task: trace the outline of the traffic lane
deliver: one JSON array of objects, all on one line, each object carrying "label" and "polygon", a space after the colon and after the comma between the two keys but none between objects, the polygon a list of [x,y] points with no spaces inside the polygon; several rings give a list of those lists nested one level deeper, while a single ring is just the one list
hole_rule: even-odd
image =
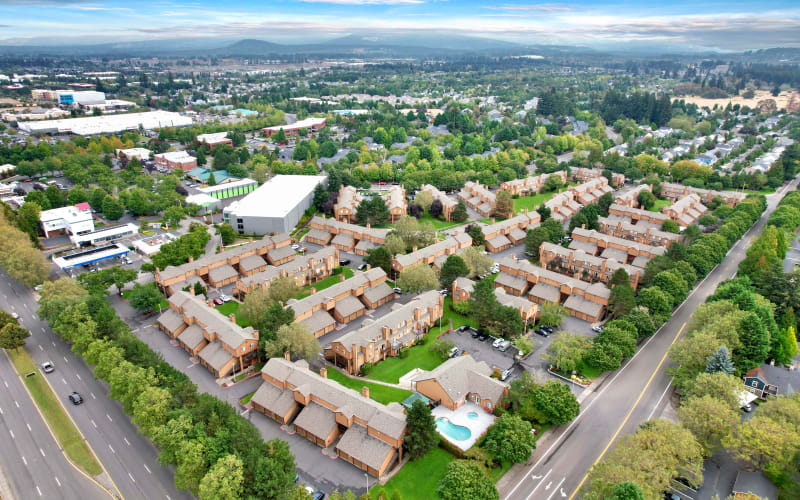
[{"label": "traffic lane", "polygon": [[[1,414],[9,436],[15,441],[14,446],[19,454],[18,460],[27,470],[32,482],[31,487],[25,490],[31,497],[43,495],[78,498],[86,492],[90,498],[107,498],[107,494],[90,480],[72,467],[63,456],[59,445],[52,436],[18,377],[12,368],[8,359],[4,355],[0,360],[0,376],[3,380],[3,389],[0,399]],[[24,474],[20,476],[13,476],[15,481],[17,477],[26,478]]]}]

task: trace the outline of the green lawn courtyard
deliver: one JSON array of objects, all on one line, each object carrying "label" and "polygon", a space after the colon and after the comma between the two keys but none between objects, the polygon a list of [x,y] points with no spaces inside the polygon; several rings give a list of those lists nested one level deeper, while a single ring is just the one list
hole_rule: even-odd
[{"label": "green lawn courtyard", "polygon": [[656,202],[649,210],[655,212],[661,212],[662,207],[670,205],[672,203],[668,200],[665,200],[657,199]]},{"label": "green lawn courtyard", "polygon": [[[410,461],[393,477],[382,487],[391,499],[392,492],[397,491],[403,500],[428,500],[439,497],[434,493],[449,464],[455,457],[443,449],[436,447],[423,457],[415,461]],[[376,498],[380,486],[376,486],[370,493]]]},{"label": "green lawn courtyard", "polygon": [[[556,192],[548,192],[546,193],[539,193],[533,196],[521,196],[513,200],[514,204],[514,210],[518,213],[525,209],[529,211],[533,211],[543,203],[549,200]],[[563,187],[558,190],[559,193],[567,190],[569,186],[576,184],[571,182],[568,185]]]},{"label": "green lawn courtyard", "polygon": [[234,300],[230,300],[230,301],[217,306],[216,305],[216,310],[227,317],[231,314],[234,314],[236,322],[239,326],[244,327],[251,326],[248,318],[244,315],[239,313],[240,303]]},{"label": "green lawn courtyard", "polygon": [[388,387],[380,384],[371,383],[365,379],[354,379],[346,376],[337,369],[329,367],[327,371],[328,378],[334,380],[344,386],[360,392],[363,387],[368,387],[370,392],[370,398],[380,403],[385,404],[393,402],[401,402],[412,394],[410,391],[392,387]]}]

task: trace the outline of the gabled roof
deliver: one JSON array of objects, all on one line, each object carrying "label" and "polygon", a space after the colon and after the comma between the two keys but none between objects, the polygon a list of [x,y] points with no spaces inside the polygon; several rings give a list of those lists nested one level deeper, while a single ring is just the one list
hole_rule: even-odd
[{"label": "gabled roof", "polygon": [[418,384],[423,381],[432,379],[437,381],[439,385],[453,401],[461,401],[470,393],[477,393],[483,398],[488,398],[495,403],[502,397],[507,386],[498,380],[491,377],[492,369],[484,362],[477,362],[469,354],[447,360],[432,371],[422,373],[413,379]]}]

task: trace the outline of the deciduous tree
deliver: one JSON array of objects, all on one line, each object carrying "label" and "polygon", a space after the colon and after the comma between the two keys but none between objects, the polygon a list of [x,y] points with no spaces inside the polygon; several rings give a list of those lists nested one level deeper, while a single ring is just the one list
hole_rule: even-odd
[{"label": "deciduous tree", "polygon": [[495,486],[486,473],[485,469],[475,461],[469,460],[454,460],[448,464],[446,473],[439,483],[436,492],[443,500],[461,500],[467,498],[477,500],[499,500],[499,494]]},{"label": "deciduous tree", "polygon": [[517,415],[510,413],[505,413],[496,419],[494,424],[488,431],[483,447],[492,454],[497,461],[503,462],[522,463],[529,459],[532,451],[535,447],[535,439],[531,431],[531,424]]},{"label": "deciduous tree", "polygon": [[398,287],[402,289],[404,293],[413,292],[418,293],[423,291],[436,289],[438,285],[438,279],[435,271],[427,263],[418,263],[403,269],[400,273],[396,283]]},{"label": "deciduous tree", "polygon": [[236,500],[241,498],[243,487],[244,477],[242,461],[234,455],[226,455],[218,460],[208,471],[200,482],[198,492],[198,497],[202,500]]}]

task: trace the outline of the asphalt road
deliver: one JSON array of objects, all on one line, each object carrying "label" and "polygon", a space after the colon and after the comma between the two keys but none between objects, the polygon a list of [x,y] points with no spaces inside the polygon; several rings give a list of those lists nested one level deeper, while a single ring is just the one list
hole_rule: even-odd
[{"label": "asphalt road", "polygon": [[751,242],[762,230],[769,215],[786,192],[797,187],[797,178],[777,193],[767,197],[768,208],[757,222],[729,252],[725,259],[698,285],[683,304],[673,312],[672,318],[659,329],[620,370],[597,387],[583,399],[581,413],[573,422],[556,430],[556,434],[539,442],[539,446],[528,463],[515,466],[498,484],[501,500],[557,499],[579,498],[578,490],[585,483],[589,469],[610,451],[618,437],[634,433],[641,423],[659,414],[670,388],[669,378],[666,371],[668,349],[683,333],[692,313],[716,288],[719,283],[734,276],[738,266]]},{"label": "asphalt road", "polygon": [[[9,278],[4,272],[0,272],[0,286],[5,310],[18,313],[20,323],[32,332],[25,347],[37,364],[50,360],[55,366],[55,371],[47,376],[56,393],[108,472],[116,488],[123,498],[162,499],[169,500],[191,498],[189,494],[176,490],[173,481],[173,472],[157,462],[158,453],[151,443],[139,434],[119,403],[107,397],[107,385],[95,379],[92,372],[80,358],[72,353],[68,345],[52,332],[46,322],[39,319],[35,312],[37,305],[32,291]],[[24,422],[32,423],[40,417],[31,403],[14,421],[3,416],[4,425],[20,425]],[[31,485],[24,474],[17,474],[11,467],[11,480],[20,492]],[[52,475],[29,467],[31,479],[43,483]],[[84,403],[78,406],[71,405],[66,398],[74,390],[83,395]],[[84,485],[80,490],[80,496],[92,498],[90,488]],[[43,457],[48,463],[56,461],[54,453]],[[58,491],[54,498],[73,498]],[[5,412],[9,405],[5,398],[0,400]],[[8,361],[0,357],[0,366],[7,366]],[[22,406],[21,396],[15,396]],[[24,454],[31,455],[26,448]],[[19,435],[15,427],[15,435]]]}]

